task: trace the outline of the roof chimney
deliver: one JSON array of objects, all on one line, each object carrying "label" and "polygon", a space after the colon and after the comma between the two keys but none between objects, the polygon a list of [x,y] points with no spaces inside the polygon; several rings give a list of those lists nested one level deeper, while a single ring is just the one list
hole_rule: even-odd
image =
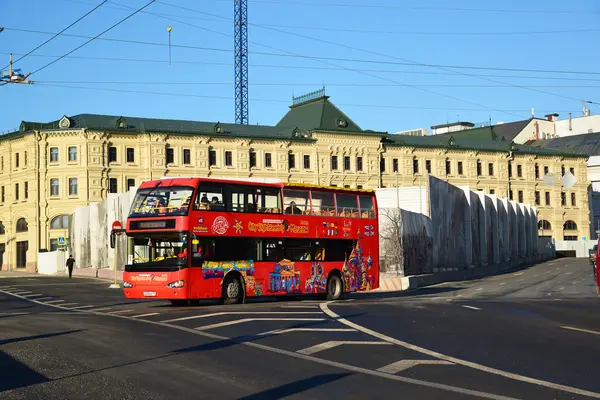
[{"label": "roof chimney", "polygon": [[552,114],[546,114],[545,117],[546,117],[548,121],[552,121],[552,122],[556,121],[556,120],[559,115],[560,114],[554,113]]}]

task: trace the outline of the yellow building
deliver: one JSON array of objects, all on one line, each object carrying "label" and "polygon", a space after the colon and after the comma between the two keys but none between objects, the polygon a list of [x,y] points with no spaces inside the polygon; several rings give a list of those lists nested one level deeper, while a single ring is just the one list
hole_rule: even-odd
[{"label": "yellow building", "polygon": [[[288,112],[276,126],[266,126],[150,119],[87,114],[65,117],[49,123],[22,122],[19,131],[0,136],[0,262],[3,270],[25,268],[30,271],[36,271],[38,251],[57,249],[60,239],[68,234],[69,216],[76,207],[105,199],[108,193],[123,192],[145,180],[171,176],[194,176],[248,178],[277,178],[287,181],[356,188],[374,188],[424,184],[427,172],[446,179],[452,184],[506,196],[512,193],[514,200],[537,205],[545,236],[579,238],[589,235],[589,213],[586,157],[509,143],[493,139],[476,141],[445,135],[422,137],[394,135],[362,129],[327,99],[322,90],[311,95],[296,99]],[[546,169],[558,173],[562,167],[573,172],[579,182],[564,195],[559,184],[547,188],[535,172]]]}]

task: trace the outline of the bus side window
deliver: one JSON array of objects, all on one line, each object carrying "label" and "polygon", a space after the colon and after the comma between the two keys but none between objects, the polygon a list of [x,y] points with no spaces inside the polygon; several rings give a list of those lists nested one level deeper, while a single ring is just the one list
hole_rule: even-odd
[{"label": "bus side window", "polygon": [[336,209],[334,199],[334,193],[332,192],[317,191],[311,190],[312,206],[312,211],[313,215],[330,216],[336,216]]},{"label": "bus side window", "polygon": [[285,189],[283,190],[284,200],[284,214],[292,214],[296,215],[307,214],[310,212],[310,205],[309,194],[308,190]]},{"label": "bus side window", "polygon": [[368,195],[359,195],[360,209],[362,219],[363,218],[367,218],[372,219],[374,218],[374,214],[373,197]]},{"label": "bus side window", "polygon": [[338,213],[339,216],[347,218],[357,218],[359,214],[358,204],[357,199],[357,195],[352,194],[336,193],[336,201]]},{"label": "bus side window", "polygon": [[219,185],[202,183],[201,182],[196,199],[194,203],[194,210],[202,210],[223,211],[224,209],[223,196],[222,189]]}]

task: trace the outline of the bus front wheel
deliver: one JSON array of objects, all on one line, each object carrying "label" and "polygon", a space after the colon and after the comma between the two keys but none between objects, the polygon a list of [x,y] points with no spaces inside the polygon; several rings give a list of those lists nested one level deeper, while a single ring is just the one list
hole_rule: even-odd
[{"label": "bus front wheel", "polygon": [[244,290],[241,278],[235,275],[231,275],[225,280],[223,287],[223,304],[240,304],[243,302],[244,294]]},{"label": "bus front wheel", "polygon": [[343,291],[343,282],[338,274],[332,274],[329,279],[327,283],[327,300],[338,300],[342,297]]}]

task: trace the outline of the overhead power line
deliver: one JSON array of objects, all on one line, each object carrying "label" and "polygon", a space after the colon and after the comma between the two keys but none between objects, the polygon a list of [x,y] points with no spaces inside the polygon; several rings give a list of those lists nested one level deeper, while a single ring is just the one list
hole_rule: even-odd
[{"label": "overhead power line", "polygon": [[[328,27],[312,26],[294,25],[262,24],[260,25],[278,28],[333,32],[342,32],[364,34],[412,35],[437,36],[480,36],[484,35],[495,36],[544,35],[599,32],[600,30],[596,28],[582,29],[570,29],[539,31],[509,31],[505,32],[501,31],[493,32],[477,31],[465,32],[445,31],[447,32],[421,31],[396,31],[384,30],[362,29],[353,29],[342,27]],[[165,13],[161,13],[162,16],[215,22],[219,22],[222,20],[212,17],[203,17],[187,15],[181,15]],[[76,4],[89,5],[89,2],[74,0],[60,0],[62,1]],[[126,9],[123,5],[114,5],[112,6],[106,6],[105,8],[121,10]],[[171,4],[167,3],[163,3],[159,1],[159,3],[170,6]]]},{"label": "overhead power line", "polygon": [[[142,59],[130,58],[108,57],[78,56],[68,56],[67,59],[80,60],[90,60],[123,62],[144,63],[152,63],[165,64],[167,63],[189,65],[202,65],[231,66],[230,62],[195,61],[193,60],[174,60]],[[590,78],[552,77],[521,75],[508,75],[480,74],[480,76],[519,79],[550,80],[569,81],[600,82],[600,79]],[[345,69],[336,67],[316,66],[283,65],[275,64],[261,64],[249,63],[254,68],[267,68],[288,69],[311,70],[339,71]],[[420,75],[461,76],[461,74],[457,72],[414,71],[377,69],[360,69],[360,71],[379,73],[390,73]],[[60,57],[57,55],[33,54],[32,57],[44,57],[51,58]],[[0,54],[8,55],[8,52],[0,52]],[[19,55],[17,52],[12,54]]]},{"label": "overhead power line", "polygon": [[[525,72],[536,73],[559,74],[592,75],[600,75],[600,72],[590,71],[558,70],[537,69],[515,68],[488,67],[465,65],[455,65],[424,63],[415,63],[374,60],[343,58],[302,55],[295,55],[275,53],[250,51],[250,54],[257,55],[288,58],[296,58],[358,63],[370,64],[412,66],[429,67],[439,67],[457,69],[466,69],[511,72]],[[123,39],[111,38],[104,38],[98,37],[96,40],[153,46],[168,47],[168,44],[156,42]],[[225,48],[206,47],[200,46],[171,44],[171,47],[187,49],[232,53],[233,49]],[[8,31],[53,35],[57,33],[52,32],[18,28],[4,27]],[[93,38],[89,36],[72,34],[61,34],[61,36],[83,38]]]},{"label": "overhead power line", "polygon": [[88,44],[129,19],[149,6],[157,0],[150,0],[147,4],[140,8],[139,8],[132,13],[127,16],[116,23],[99,34],[91,38],[87,41],[53,61],[34,71],[29,75],[32,75],[50,66]]},{"label": "overhead power line", "polygon": [[[31,86],[58,88],[77,89],[95,91],[151,95],[196,98],[222,100],[233,100],[235,97],[225,96],[214,96],[183,93],[160,92],[107,88],[89,87],[81,86],[53,84],[41,82],[36,82],[36,84]],[[411,105],[388,105],[366,104],[344,103],[336,103],[336,105],[344,107],[357,107],[389,109],[402,109],[421,110],[444,111],[465,111],[488,112],[488,110],[471,108],[417,106]],[[290,104],[289,100],[254,98],[249,100],[260,102]],[[526,113],[530,110],[520,109],[504,109],[499,111],[510,113],[517,112]],[[577,112],[581,110],[539,110],[541,111],[562,112],[560,113]]]},{"label": "overhead power line", "polygon": [[[79,18],[62,30],[54,35],[50,38],[27,53],[15,60],[12,64],[16,64],[19,61],[25,58],[34,52],[50,42],[60,35],[79,22],[105,4],[109,0],[105,0],[99,4],[91,10]],[[8,65],[2,68],[3,70],[11,65]]]}]

